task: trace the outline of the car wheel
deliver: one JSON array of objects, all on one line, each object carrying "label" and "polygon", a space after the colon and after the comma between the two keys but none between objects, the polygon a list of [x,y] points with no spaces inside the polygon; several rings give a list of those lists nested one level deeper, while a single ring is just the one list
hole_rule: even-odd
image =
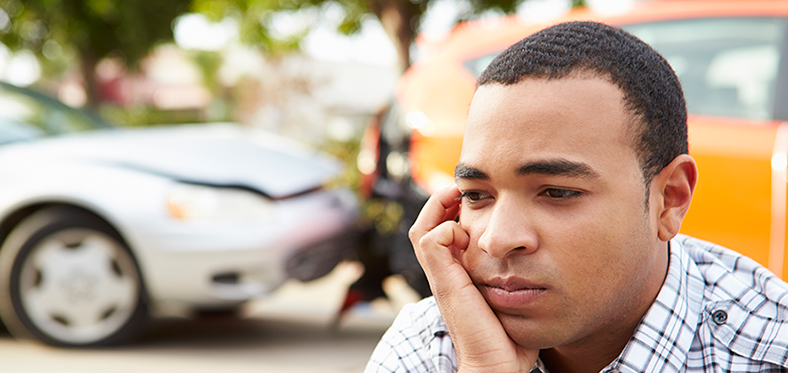
[{"label": "car wheel", "polygon": [[110,345],[127,341],[139,332],[148,317],[139,270],[128,248],[115,230],[104,221],[93,215],[80,210],[59,207],[40,210],[24,220],[13,230],[0,250],[0,318],[14,337],[35,338],[52,345],[71,347],[86,347]]}]

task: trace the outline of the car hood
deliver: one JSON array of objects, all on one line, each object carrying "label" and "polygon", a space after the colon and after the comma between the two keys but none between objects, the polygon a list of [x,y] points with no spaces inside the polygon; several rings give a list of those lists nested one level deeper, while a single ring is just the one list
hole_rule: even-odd
[{"label": "car hood", "polygon": [[342,168],[336,160],[296,142],[259,129],[246,128],[233,124],[209,124],[153,127],[133,129],[109,129],[5,145],[1,151],[15,159],[90,163],[132,169],[144,172],[157,174],[185,182],[224,186],[242,187],[256,190],[272,198],[283,198],[319,187],[339,174]]}]

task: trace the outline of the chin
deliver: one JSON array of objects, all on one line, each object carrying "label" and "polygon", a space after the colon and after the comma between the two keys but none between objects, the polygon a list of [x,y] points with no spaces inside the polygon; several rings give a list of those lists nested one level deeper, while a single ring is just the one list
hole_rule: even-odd
[{"label": "chin", "polygon": [[561,345],[563,340],[561,330],[550,326],[547,322],[535,320],[534,318],[516,315],[498,314],[497,315],[509,337],[518,345],[523,348],[530,349],[547,349]]}]

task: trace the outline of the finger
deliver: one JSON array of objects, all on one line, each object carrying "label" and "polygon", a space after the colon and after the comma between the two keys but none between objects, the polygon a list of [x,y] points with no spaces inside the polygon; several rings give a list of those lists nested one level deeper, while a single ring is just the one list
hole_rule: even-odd
[{"label": "finger", "polygon": [[[460,289],[467,289],[474,286],[468,272],[460,264],[458,251],[467,248],[469,238],[466,232],[453,221],[446,221],[422,237],[418,244],[414,245],[417,258],[427,277],[433,294],[438,298],[453,299],[456,291]],[[481,293],[476,296],[481,297]]]},{"label": "finger", "polygon": [[417,257],[423,266],[441,268],[459,259],[458,254],[458,250],[465,250],[469,243],[470,239],[467,233],[455,222],[450,220],[442,223],[437,227],[421,237],[415,246]]},{"label": "finger", "polygon": [[456,261],[460,261],[460,256],[462,251],[466,250],[470,241],[470,238],[468,234],[459,224],[452,220],[450,220],[441,224],[436,230],[444,226],[446,227],[447,232],[436,240],[436,243],[449,249],[449,253]]},{"label": "finger", "polygon": [[460,201],[458,196],[456,199],[457,203],[446,210],[446,213],[443,218],[444,221],[449,221],[449,220],[457,222],[455,221],[458,216],[460,208]]},{"label": "finger", "polygon": [[416,220],[411,228],[411,240],[415,243],[425,234],[447,220],[453,220],[459,209],[459,199],[460,193],[455,184],[452,186],[442,189],[434,193],[425,204]]}]

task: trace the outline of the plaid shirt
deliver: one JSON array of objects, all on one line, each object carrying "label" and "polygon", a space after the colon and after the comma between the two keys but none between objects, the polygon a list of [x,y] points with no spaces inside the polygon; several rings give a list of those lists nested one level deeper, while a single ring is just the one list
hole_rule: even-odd
[{"label": "plaid shirt", "polygon": [[[756,262],[728,249],[680,234],[670,242],[670,263],[667,276],[660,292],[621,354],[601,372],[788,372],[788,285]],[[416,304],[405,306],[374,351],[365,372],[417,372],[448,373],[457,371],[457,358],[447,330],[433,298],[428,298]],[[531,373],[547,373],[540,360]]]}]

